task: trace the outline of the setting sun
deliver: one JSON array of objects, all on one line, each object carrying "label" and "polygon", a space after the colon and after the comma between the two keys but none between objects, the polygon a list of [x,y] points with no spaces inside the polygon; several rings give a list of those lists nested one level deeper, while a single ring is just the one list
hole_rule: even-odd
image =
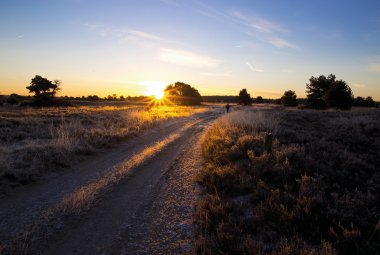
[{"label": "setting sun", "polygon": [[153,96],[155,99],[160,100],[164,97],[164,91],[165,87],[169,84],[169,82],[163,81],[145,81],[138,83],[146,88],[144,94],[147,96]]},{"label": "setting sun", "polygon": [[164,96],[164,91],[162,90],[160,91],[154,92],[156,93],[152,95],[158,100],[161,100]]}]

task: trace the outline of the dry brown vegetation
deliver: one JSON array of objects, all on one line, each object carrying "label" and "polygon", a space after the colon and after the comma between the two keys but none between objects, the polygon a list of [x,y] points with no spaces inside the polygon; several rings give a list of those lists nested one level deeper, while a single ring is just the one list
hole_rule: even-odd
[{"label": "dry brown vegetation", "polygon": [[120,141],[135,135],[153,125],[172,118],[182,117],[207,110],[205,108],[169,106],[151,107],[135,106],[127,106],[77,107],[55,108],[24,108],[0,107],[0,184],[15,185],[28,183],[43,172],[56,170],[58,168],[69,166],[77,159],[97,151],[102,148],[109,147]]},{"label": "dry brown vegetation", "polygon": [[[204,171],[197,177],[197,181],[205,188],[197,209],[197,219],[196,250],[199,254],[378,254],[380,250],[380,154],[380,111],[375,109],[371,110],[358,110],[347,112],[325,111],[277,110],[256,110],[252,110],[234,112],[213,125],[209,130],[203,144],[203,155],[206,163]],[[263,148],[264,132],[272,131],[275,137],[272,153],[266,153]]]}]

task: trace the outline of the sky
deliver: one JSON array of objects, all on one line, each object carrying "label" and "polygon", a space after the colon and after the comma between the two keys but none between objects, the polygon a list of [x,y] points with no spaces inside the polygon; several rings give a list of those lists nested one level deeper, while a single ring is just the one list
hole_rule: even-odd
[{"label": "sky", "polygon": [[97,95],[102,97],[112,94],[131,96],[145,95],[151,91],[177,81],[185,82],[198,89],[202,95],[237,95],[241,89],[246,88],[252,97],[278,98],[287,90],[294,90],[299,98],[305,97],[306,84],[311,76],[335,74],[337,78],[346,81],[356,96],[371,96],[376,100],[380,100],[380,0],[320,0],[316,1],[294,0],[217,0],[213,1],[165,0],[1,0],[0,5],[0,94],[17,93],[23,95],[29,94],[26,88],[35,75],[40,75],[50,80],[62,80],[62,90],[59,95],[78,96]]}]

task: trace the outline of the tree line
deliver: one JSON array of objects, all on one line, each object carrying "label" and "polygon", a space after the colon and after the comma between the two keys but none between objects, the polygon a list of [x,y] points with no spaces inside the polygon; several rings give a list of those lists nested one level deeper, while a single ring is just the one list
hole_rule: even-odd
[{"label": "tree line", "polygon": [[[342,80],[337,80],[335,75],[331,74],[327,76],[321,75],[317,77],[312,76],[306,86],[306,92],[307,98],[304,100],[297,99],[296,91],[289,90],[285,91],[282,97],[275,100],[275,103],[281,104],[285,106],[297,106],[301,100],[304,104],[304,107],[308,108],[319,109],[336,108],[334,109],[349,110],[352,106],[369,107],[376,107],[378,106],[374,100],[369,96],[365,98],[359,97],[354,98],[352,91],[348,84]],[[252,98],[245,88],[239,92],[236,102],[242,105],[250,105],[254,102],[258,103],[260,102],[264,102],[263,98],[259,97],[256,100]]]},{"label": "tree line", "polygon": [[[302,103],[305,108],[322,109],[333,108],[345,110],[349,109],[353,106],[368,107],[374,107],[378,106],[374,100],[369,96],[365,98],[360,96],[355,98],[350,87],[345,81],[336,79],[335,75],[331,74],[327,76],[321,75],[317,77],[312,76],[306,86],[306,99],[298,99],[295,91],[290,90],[286,90],[280,99],[265,99],[259,96],[253,99],[245,88],[241,90],[237,96],[206,96],[202,97],[197,89],[188,84],[182,82],[178,82],[168,85],[164,91],[166,100],[179,105],[199,105],[202,101],[211,102],[234,102],[243,105],[250,105],[253,103],[274,103],[292,107],[297,106]],[[90,95],[86,97],[65,97],[57,98],[56,93],[61,90],[62,81],[58,80],[51,81],[37,74],[31,81],[29,86],[25,88],[29,90],[29,93],[33,93],[33,101],[28,105],[37,106],[65,106],[70,105],[69,100],[76,99],[94,101],[100,100],[117,101],[143,101],[149,98],[145,96],[131,97],[117,96],[116,94],[108,95],[107,97],[101,98],[96,95]],[[4,100],[0,100],[0,104],[4,101],[9,104],[18,104],[26,98],[16,94],[12,94]]]}]

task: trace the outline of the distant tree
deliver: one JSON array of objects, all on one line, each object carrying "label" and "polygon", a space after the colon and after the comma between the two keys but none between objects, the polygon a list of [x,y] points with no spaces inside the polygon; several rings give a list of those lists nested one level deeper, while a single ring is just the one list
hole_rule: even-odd
[{"label": "distant tree", "polygon": [[296,106],[298,105],[297,98],[295,91],[287,90],[289,91],[285,91],[283,96],[281,98],[281,104],[283,104],[285,106]]},{"label": "distant tree", "polygon": [[332,87],[327,91],[323,97],[323,99],[328,107],[330,107],[340,109],[350,109],[352,105],[353,101],[353,95],[351,90],[349,86],[344,81],[340,80],[334,82]]},{"label": "distant tree", "polygon": [[359,96],[355,98],[353,102],[353,106],[366,107],[376,107],[376,102],[369,96],[365,98]]},{"label": "distant tree", "polygon": [[59,80],[55,80],[52,82],[49,80],[38,75],[36,75],[31,81],[30,85],[26,87],[29,91],[29,93],[34,93],[35,98],[36,97],[48,97],[53,98],[60,89],[61,81]]},{"label": "distant tree", "polygon": [[243,89],[239,92],[239,96],[237,98],[238,104],[245,105],[250,105],[252,104],[252,100],[250,95],[245,88]]},{"label": "distant tree", "polygon": [[259,96],[255,99],[255,103],[263,103],[264,101],[262,97],[260,96]]},{"label": "distant tree", "polygon": [[88,97],[87,95],[87,100],[94,101],[101,99],[96,95],[89,95]]},{"label": "distant tree", "polygon": [[54,100],[55,98],[56,93],[60,90],[61,81],[59,80],[54,80],[53,82],[45,78],[38,75],[36,75],[31,81],[30,85],[26,87],[29,91],[29,93],[34,93],[34,101],[33,101],[32,105],[37,106],[49,106],[56,105],[59,101]]},{"label": "distant tree", "polygon": [[181,82],[177,82],[169,85],[165,88],[164,93],[165,91],[165,97],[174,102],[181,105],[198,105],[202,102],[202,98],[200,94],[197,89],[194,88],[188,84]]},{"label": "distant tree", "polygon": [[327,77],[323,75],[322,75],[318,77],[311,77],[308,84],[306,84],[307,101],[309,106],[313,108],[323,109],[328,107],[323,99],[323,97],[329,89],[333,87],[333,85],[336,81],[336,79],[335,75],[331,74]]}]

